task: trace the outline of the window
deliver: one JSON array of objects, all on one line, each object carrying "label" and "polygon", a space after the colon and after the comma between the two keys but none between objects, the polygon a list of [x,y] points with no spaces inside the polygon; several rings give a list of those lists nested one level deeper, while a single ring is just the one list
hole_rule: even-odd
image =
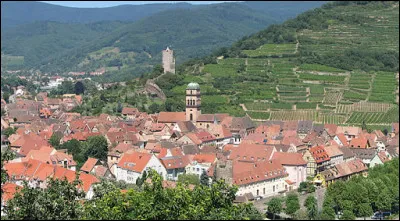
[{"label": "window", "polygon": [[275,186],[273,186],[273,192],[275,192]]},{"label": "window", "polygon": [[263,193],[265,196],[265,188],[263,188]]},{"label": "window", "polygon": [[193,121],[193,114],[190,114],[190,121]]},{"label": "window", "polygon": [[256,193],[257,197],[259,194],[259,190],[257,188],[257,195]]}]

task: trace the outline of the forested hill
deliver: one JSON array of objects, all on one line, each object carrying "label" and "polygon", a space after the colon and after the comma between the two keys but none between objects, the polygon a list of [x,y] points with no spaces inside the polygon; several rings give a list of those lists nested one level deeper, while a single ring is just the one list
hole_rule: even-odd
[{"label": "forested hill", "polygon": [[[192,5],[188,3],[163,3],[155,4],[133,5],[122,5],[113,7],[99,8],[76,8],[60,6],[41,2],[19,1],[1,1],[1,28],[7,28],[39,21],[52,21],[66,23],[89,23],[103,21],[136,21],[140,19],[157,13],[162,11],[181,8],[192,8],[199,7],[199,5]],[[240,3],[253,9],[261,11],[281,21],[294,16],[308,9],[318,7],[324,3],[323,1],[295,2],[253,2],[249,1]]]},{"label": "forested hill", "polygon": [[[2,31],[1,37],[2,65],[9,69],[32,68],[40,68],[43,72],[91,71],[104,66],[112,76],[125,76],[121,78],[114,78],[109,80],[125,80],[141,74],[151,69],[153,65],[161,62],[161,50],[167,46],[171,46],[175,51],[177,63],[208,54],[215,49],[224,46],[228,46],[243,36],[253,33],[272,24],[283,22],[284,18],[293,17],[306,7],[299,7],[297,3],[278,5],[267,2],[258,5],[258,11],[243,3],[228,3],[205,5],[199,5],[195,7],[166,10],[141,19],[135,22],[107,21],[86,24],[68,23],[63,23],[51,21],[40,21],[22,25]],[[272,11],[276,9],[275,15],[281,19],[277,19],[259,10]],[[306,6],[315,7],[322,3],[316,2]]]},{"label": "forested hill", "polygon": [[38,21],[52,21],[66,23],[89,23],[103,21],[136,21],[159,12],[172,9],[183,8],[191,8],[196,6],[186,3],[168,3],[156,4],[134,5],[122,5],[113,7],[99,8],[76,8],[54,5],[46,3],[29,1],[1,1],[1,29],[5,28],[14,27],[22,24],[26,24]]}]

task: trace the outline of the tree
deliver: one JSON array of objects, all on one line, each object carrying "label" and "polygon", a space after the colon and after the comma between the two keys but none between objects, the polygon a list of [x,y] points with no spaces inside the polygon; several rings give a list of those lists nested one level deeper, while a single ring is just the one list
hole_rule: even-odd
[{"label": "tree", "polygon": [[80,81],[77,81],[75,84],[75,94],[79,95],[84,93],[85,89],[85,88],[84,84]]},{"label": "tree", "polygon": [[365,121],[362,121],[362,125],[361,126],[362,130],[367,130],[367,124],[366,126]]},{"label": "tree", "polygon": [[118,190],[112,191],[101,198],[86,203],[83,219],[109,219],[130,220],[134,219],[149,220],[200,220],[231,219],[238,220],[243,219],[247,220],[252,219],[262,219],[262,215],[256,210],[252,204],[246,204],[234,205],[233,202],[238,187],[228,185],[222,180],[216,182],[210,187],[199,185],[192,190],[188,189],[184,184],[178,182],[175,188],[171,188],[165,189],[162,185],[162,178],[156,171],[152,170],[147,175],[151,179],[151,183],[144,183],[144,188],[140,191],[131,189],[126,193],[122,193]]},{"label": "tree", "polygon": [[95,185],[94,186],[94,190],[93,188],[94,193],[93,200],[102,198],[104,196],[109,193],[113,191],[118,190],[117,186],[112,182],[109,180],[102,178],[100,183]]},{"label": "tree", "polygon": [[312,195],[311,195],[307,197],[304,203],[304,205],[307,209],[308,218],[312,220],[316,218],[317,214],[317,202],[316,198]]},{"label": "tree", "polygon": [[159,105],[157,103],[153,103],[149,106],[148,111],[149,109],[149,113],[153,114],[154,113],[158,113],[159,111]]},{"label": "tree", "polygon": [[332,207],[324,206],[322,209],[321,215],[319,216],[319,220],[335,220],[335,212],[333,208]]},{"label": "tree", "polygon": [[345,210],[344,209],[343,214],[340,218],[342,220],[355,220],[355,216],[351,210]]},{"label": "tree", "polygon": [[206,172],[207,171],[203,171],[200,177],[200,184],[202,185],[209,186],[209,177]]},{"label": "tree", "polygon": [[286,210],[285,212],[289,215],[293,217],[294,213],[299,209],[300,209],[300,205],[298,195],[294,193],[289,193],[286,199]]},{"label": "tree", "polygon": [[5,212],[9,219],[16,220],[24,219],[25,220],[56,220],[75,219],[79,219],[83,213],[83,208],[81,204],[77,199],[83,199],[85,193],[77,189],[77,186],[80,182],[77,177],[71,184],[68,180],[49,179],[47,188],[43,189],[39,188],[30,187],[26,181],[24,182],[24,186],[21,191],[18,191],[13,198],[7,202],[7,207],[5,207]]},{"label": "tree", "polygon": [[307,189],[308,185],[308,182],[301,182],[299,186],[298,191],[300,193]]},{"label": "tree", "polygon": [[60,142],[62,138],[58,133],[53,133],[49,140],[49,142],[51,145],[52,146],[56,149],[59,149],[60,145]]},{"label": "tree", "polygon": [[[14,159],[15,155],[14,152],[13,152],[8,149],[5,152],[1,153],[1,185],[2,185],[7,182],[8,178],[8,175],[4,167],[4,163],[10,160]],[[3,190],[1,187],[1,194],[3,194]]]},{"label": "tree", "polygon": [[86,160],[89,157],[93,157],[103,161],[107,161],[108,145],[106,138],[104,136],[98,135],[100,136],[92,136],[87,139],[86,143],[87,145],[87,149],[85,155]]},{"label": "tree", "polygon": [[2,131],[4,134],[5,135],[8,137],[12,135],[13,134],[15,134],[16,130],[16,128],[9,127]]},{"label": "tree", "polygon": [[365,220],[367,216],[368,217],[372,215],[373,213],[373,211],[371,205],[368,203],[363,203],[359,205],[357,205],[358,209],[357,207],[358,212],[358,216],[363,217],[364,217],[364,221]]},{"label": "tree", "polygon": [[199,175],[193,174],[182,174],[178,176],[178,182],[183,183],[191,184],[194,185],[198,185],[200,184],[200,180],[198,176]]},{"label": "tree", "polygon": [[120,101],[118,101],[116,112],[119,113],[121,113],[123,109],[123,107]]},{"label": "tree", "polygon": [[268,208],[267,206],[268,213],[269,212],[273,214],[273,220],[275,219],[275,215],[278,214],[280,214],[282,210],[282,202],[280,198],[275,197],[271,199],[267,204]]},{"label": "tree", "polygon": [[294,215],[294,219],[297,220],[309,220],[308,213],[305,209],[299,209]]}]

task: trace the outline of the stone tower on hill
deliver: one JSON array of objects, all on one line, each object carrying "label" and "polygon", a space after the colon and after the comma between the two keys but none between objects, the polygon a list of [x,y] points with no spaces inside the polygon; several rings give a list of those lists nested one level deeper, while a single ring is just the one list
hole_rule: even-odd
[{"label": "stone tower on hill", "polygon": [[164,69],[164,73],[170,72],[171,73],[175,74],[175,59],[173,55],[173,50],[169,49],[169,47],[166,48],[166,49],[162,51],[162,64]]},{"label": "stone tower on hill", "polygon": [[201,115],[201,104],[200,87],[198,83],[189,83],[186,89],[186,116],[186,121],[189,121],[196,122],[199,115]]}]

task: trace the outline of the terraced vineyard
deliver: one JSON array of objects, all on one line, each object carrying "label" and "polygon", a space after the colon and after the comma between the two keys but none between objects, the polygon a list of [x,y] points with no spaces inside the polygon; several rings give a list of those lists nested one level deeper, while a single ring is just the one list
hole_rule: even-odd
[{"label": "terraced vineyard", "polygon": [[[380,71],[384,70],[386,63],[374,67],[367,71],[358,70],[352,66],[347,68],[337,68],[325,61],[315,62],[315,60],[328,56],[336,57],[346,55],[356,57],[358,50],[373,51],[389,50],[398,53],[399,49],[399,12],[398,3],[391,3],[391,7],[371,5],[358,5],[336,6],[332,8],[322,10],[331,10],[329,16],[321,17],[319,28],[307,28],[309,18],[302,18],[303,27],[296,26],[295,39],[290,43],[262,43],[256,50],[242,50],[240,55],[235,58],[226,58],[218,59],[216,63],[206,64],[200,74],[195,76],[202,81],[201,88],[205,87],[208,94],[210,87],[216,90],[211,98],[203,100],[203,105],[207,101],[216,106],[219,112],[243,104],[247,113],[251,118],[259,120],[312,120],[318,123],[353,124],[361,124],[363,119],[368,124],[378,126],[386,126],[398,119],[396,98],[398,63],[396,72]],[[257,33],[258,39],[270,34],[266,32]],[[176,86],[172,91],[182,90],[181,86]],[[366,61],[355,61],[354,66],[359,64]],[[374,62],[374,58],[369,57],[368,63]],[[264,39],[276,37],[272,35]],[[388,66],[392,61],[387,61]]]}]

